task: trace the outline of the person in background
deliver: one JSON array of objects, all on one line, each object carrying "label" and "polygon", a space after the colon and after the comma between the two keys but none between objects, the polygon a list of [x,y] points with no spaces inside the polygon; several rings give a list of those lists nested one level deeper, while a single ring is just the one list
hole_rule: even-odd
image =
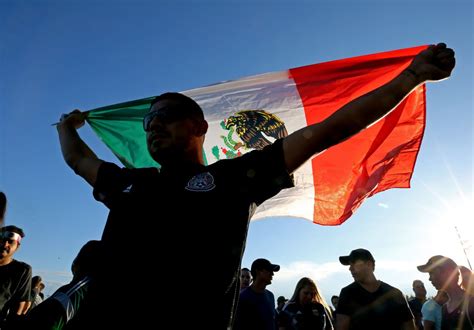
[{"label": "person in background", "polygon": [[29,311],[38,305],[43,301],[43,299],[40,294],[42,279],[40,276],[33,276],[32,278],[32,282],[31,287],[32,287],[30,299],[31,297],[31,299],[28,310]]},{"label": "person in background", "polygon": [[352,251],[348,256],[341,256],[339,259],[342,265],[349,266],[349,270],[355,281],[341,290],[338,306],[336,312],[336,329],[339,330],[413,330],[415,329],[414,319],[405,297],[400,290],[385,283],[377,279],[374,274],[375,266],[375,260],[371,253],[365,249],[357,249]]},{"label": "person in background", "polygon": [[90,329],[82,323],[81,314],[88,308],[93,308],[94,304],[89,304],[94,298],[90,296],[89,291],[90,286],[94,284],[94,280],[103,261],[103,249],[101,241],[91,240],[86,243],[80,250],[76,257],[72,262],[71,269],[73,276],[71,282],[61,287],[48,298],[35,308],[31,310],[22,326],[23,330],[73,330]]},{"label": "person in background", "polygon": [[237,311],[236,318],[233,330],[276,330],[276,322],[275,299],[273,293],[265,288],[272,283],[274,272],[279,272],[280,266],[272,263],[266,259],[261,258],[255,260],[251,266],[251,273],[253,280],[249,287],[241,291]]},{"label": "person in background", "polygon": [[278,315],[278,324],[279,330],[333,330],[332,319],[332,314],[330,309],[317,286],[315,282],[309,278],[305,277],[298,281],[294,291],[293,295],[284,307],[282,312]]},{"label": "person in background", "polygon": [[251,282],[251,274],[249,269],[247,268],[242,268],[240,274],[240,289],[241,291],[249,286]]},{"label": "person in background", "polygon": [[30,300],[31,284],[32,271],[31,266],[26,263],[17,260],[13,258],[14,254],[19,250],[22,240],[25,236],[24,231],[20,228],[14,225],[11,225],[0,228],[0,327],[2,330],[7,329],[15,329],[18,323],[22,320],[28,309]]},{"label": "person in background", "polygon": [[416,296],[408,301],[410,308],[415,318],[415,324],[418,330],[423,330],[422,317],[421,309],[426,300],[426,296],[427,292],[423,282],[420,280],[414,280],[412,284],[412,288]]},{"label": "person in background", "polygon": [[474,274],[470,269],[465,266],[460,266],[459,268],[461,275],[462,281],[461,285],[464,290],[469,294],[474,297]]},{"label": "person in background", "polygon": [[434,298],[427,300],[423,305],[421,311],[422,315],[422,319],[424,330],[441,330],[442,320],[442,307],[448,300],[448,295],[443,291],[439,290]]},{"label": "person in background", "polygon": [[460,285],[460,274],[458,266],[452,259],[441,255],[436,255],[428,259],[426,264],[416,267],[420,272],[429,273],[429,279],[432,284],[437,290],[441,290],[446,292],[449,298],[447,302],[442,307],[442,330],[470,330],[474,329],[474,297],[468,294]]},{"label": "person in background", "polygon": [[278,316],[287,302],[288,300],[283,296],[279,296],[277,299],[277,305],[276,310],[277,316]]},{"label": "person in background", "polygon": [[[205,327],[222,329],[231,328],[239,293],[239,276],[250,220],[258,206],[284,189],[294,187],[291,174],[308,160],[329,148],[346,140],[385,116],[419,85],[429,81],[445,79],[450,75],[455,65],[454,51],[442,43],[429,47],[418,54],[404,71],[384,85],[348,103],[322,121],[303,128],[277,140],[261,150],[254,150],[239,157],[206,165],[203,146],[208,127],[202,109],[194,100],[180,93],[165,93],[154,99],[147,114],[142,119],[149,154],[161,167],[126,169],[100,159],[79,136],[77,130],[84,125],[87,114],[76,110],[62,117],[57,127],[63,158],[72,170],[94,188],[94,197],[110,209],[102,239],[106,253],[104,272],[98,279],[96,299],[97,308],[91,310],[90,325],[99,328],[109,328],[119,314],[121,326],[144,328],[154,322],[157,308],[169,318],[179,320],[181,328],[194,327],[198,323]],[[207,304],[195,305],[186,319],[176,307],[182,305],[182,297],[175,294],[175,287],[161,286],[162,295],[167,297],[167,306],[158,306],[159,302],[149,293],[149,284],[156,280],[149,270],[151,261],[158,259],[167,267],[160,270],[173,269],[174,282],[188,283],[189,269],[214,269],[213,280],[206,288]],[[130,236],[129,224],[131,220],[139,232],[141,251],[124,246],[124,238]],[[196,283],[208,283],[208,274],[194,274]],[[133,260],[135,267],[123,267],[123,260]],[[129,285],[128,290],[117,290],[123,283],[124,277]],[[152,239],[142,239],[149,233],[157,236]],[[175,208],[177,200],[184,206]],[[227,207],[232,200],[232,213]],[[214,266],[219,259],[219,267]],[[209,309],[214,314],[209,317]]]},{"label": "person in background", "polygon": [[331,298],[331,303],[333,307],[334,312],[337,308],[339,300],[339,296],[335,295],[334,294]]}]

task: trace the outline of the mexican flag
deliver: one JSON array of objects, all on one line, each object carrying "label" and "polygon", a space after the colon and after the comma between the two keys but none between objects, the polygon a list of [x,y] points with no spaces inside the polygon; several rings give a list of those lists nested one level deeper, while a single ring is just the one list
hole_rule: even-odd
[{"label": "mexican flag", "polygon": [[[181,92],[191,97],[201,106],[209,126],[204,145],[205,161],[210,164],[219,160],[237,157],[252,150],[259,149],[279,138],[301,128],[321,121],[350,101],[390,81],[409,65],[415,55],[427,47],[421,46],[316,64],[224,82]],[[347,220],[366,198],[390,188],[408,188],[423,135],[425,123],[425,85],[420,85],[389,114],[362,132],[314,157],[294,173],[295,188],[283,190],[276,196],[260,205],[253,219],[271,216],[288,216],[305,218],[322,225],[338,225]],[[152,160],[147,151],[145,133],[142,127],[142,119],[154,97],[103,107],[89,111],[87,121],[96,133],[127,168],[139,167],[160,166]]]}]

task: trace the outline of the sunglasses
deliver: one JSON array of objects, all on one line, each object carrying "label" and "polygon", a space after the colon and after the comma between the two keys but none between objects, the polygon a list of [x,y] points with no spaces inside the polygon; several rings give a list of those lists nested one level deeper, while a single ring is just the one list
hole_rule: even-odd
[{"label": "sunglasses", "polygon": [[7,231],[0,233],[0,241],[4,242],[8,242],[10,245],[14,243],[12,242],[18,241],[16,242],[20,243],[21,237],[19,234],[12,232]]},{"label": "sunglasses", "polygon": [[169,107],[164,107],[158,110],[149,112],[144,116],[143,121],[143,128],[145,132],[149,132],[151,123],[157,117],[161,123],[167,124],[189,118],[189,113],[181,109]]}]

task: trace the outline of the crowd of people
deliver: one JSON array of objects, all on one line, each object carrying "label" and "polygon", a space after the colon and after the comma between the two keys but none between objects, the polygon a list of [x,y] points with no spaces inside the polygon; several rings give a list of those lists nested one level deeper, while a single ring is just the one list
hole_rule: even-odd
[{"label": "crowd of people", "polygon": [[[251,284],[241,288],[234,329],[323,330],[366,329],[364,330],[381,329],[388,330],[395,329],[435,330],[448,329],[473,329],[474,305],[474,276],[471,270],[463,276],[460,270],[467,267],[456,265],[452,259],[442,256],[433,256],[427,263],[417,267],[420,272],[429,273],[429,280],[438,291],[435,297],[427,300],[427,292],[423,282],[418,279],[413,281],[413,297],[409,299],[398,289],[380,280],[375,277],[375,260],[371,252],[365,249],[355,249],[348,255],[339,257],[340,263],[349,267],[354,282],[341,289],[340,293],[331,297],[332,307],[327,304],[315,281],[307,277],[301,278],[297,283],[292,297],[288,300],[283,296],[278,297],[276,308],[273,293],[266,288],[272,281],[274,275],[281,267],[265,259],[257,259],[252,264],[251,270],[252,279]],[[243,267],[241,274],[249,270]]]},{"label": "crowd of people", "polygon": [[[65,162],[92,187],[95,199],[105,204],[110,211],[100,242],[87,242],[72,265],[73,281],[42,302],[32,298],[31,266],[12,259],[25,233],[19,228],[11,225],[2,227],[1,240],[0,278],[11,285],[3,285],[0,300],[3,324],[1,329],[103,329],[119,327],[133,329],[166,327],[176,329],[202,328],[213,329],[308,329],[345,329],[415,329],[413,314],[400,291],[374,277],[375,260],[367,250],[358,249],[340,258],[341,264],[349,266],[355,282],[341,290],[337,308],[333,314],[312,278],[304,277],[296,285],[293,296],[276,312],[274,295],[266,288],[281,267],[264,259],[256,259],[250,268],[251,282],[247,273],[241,272],[241,262],[247,236],[248,224],[257,206],[282,190],[293,187],[292,173],[310,158],[347,139],[374,123],[392,110],[418,85],[447,78],[455,66],[454,51],[442,43],[431,46],[419,53],[408,67],[388,83],[350,102],[321,122],[302,128],[260,150],[255,150],[240,157],[205,165],[203,157],[203,145],[208,126],[201,108],[194,100],[180,93],[165,93],[155,98],[142,121],[149,153],[161,168],[126,169],[100,159],[79,136],[78,129],[85,124],[86,113],[76,110],[62,116],[57,127],[61,149]],[[462,287],[448,286],[445,291],[450,298],[445,305],[449,315],[455,312],[467,295]],[[195,292],[196,282],[205,295],[206,300],[183,309],[183,296]],[[162,271],[169,274],[170,281],[159,287],[161,302],[157,302],[155,264],[157,259]],[[426,264],[419,270],[429,272],[435,286],[444,281],[434,261]],[[234,201],[232,212],[227,212],[227,202],[230,197]],[[0,215],[3,222],[6,207],[2,207]],[[176,200],[184,206],[176,209]],[[125,280],[128,289],[122,290]],[[460,315],[467,315],[463,308]]]}]

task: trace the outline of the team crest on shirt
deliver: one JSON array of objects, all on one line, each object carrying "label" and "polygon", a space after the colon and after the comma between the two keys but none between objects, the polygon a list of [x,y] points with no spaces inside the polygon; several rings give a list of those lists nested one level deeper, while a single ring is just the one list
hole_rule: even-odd
[{"label": "team crest on shirt", "polygon": [[211,173],[207,172],[205,172],[196,175],[189,180],[185,188],[186,190],[196,192],[206,192],[215,189],[214,178]]}]

